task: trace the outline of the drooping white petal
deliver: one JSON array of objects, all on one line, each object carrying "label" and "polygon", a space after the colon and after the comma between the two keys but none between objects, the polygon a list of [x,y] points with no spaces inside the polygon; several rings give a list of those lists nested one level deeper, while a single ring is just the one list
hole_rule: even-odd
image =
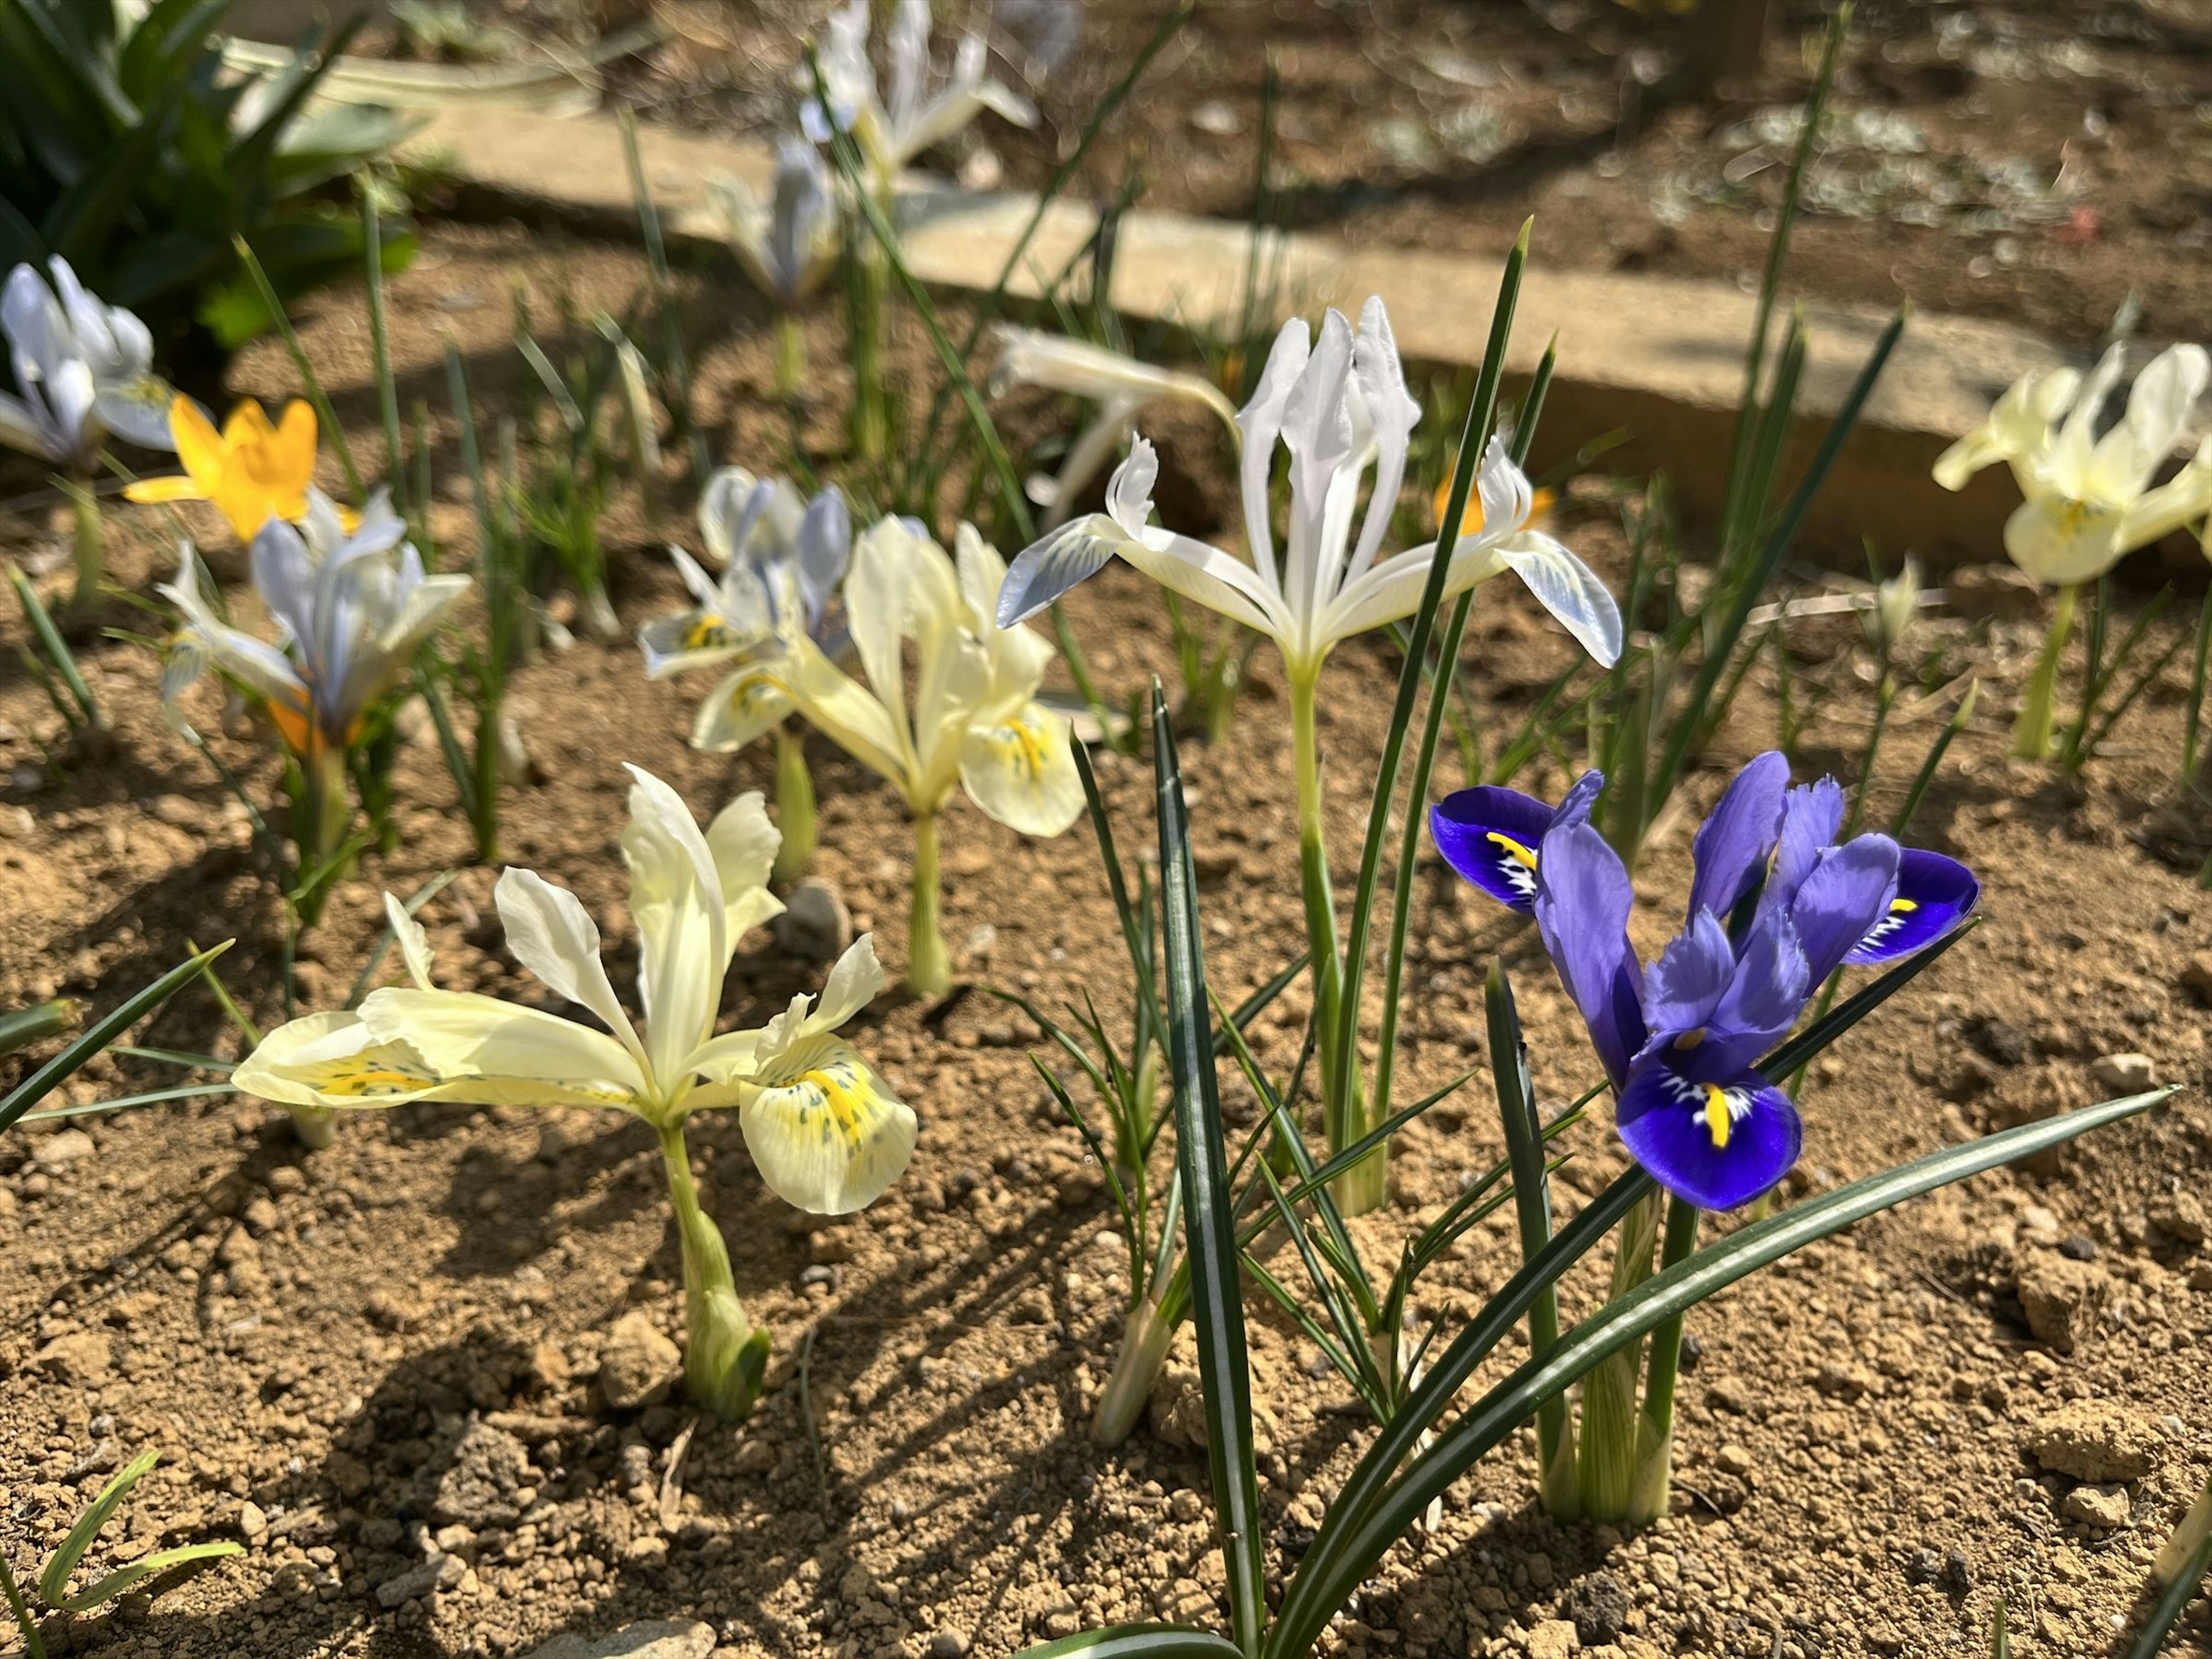
[{"label": "drooping white petal", "polygon": [[1600,665],[1610,667],[1618,660],[1623,644],[1622,620],[1616,603],[1598,577],[1566,547],[1542,532],[1525,531],[1498,546],[1498,556],[1524,582],[1534,595]]},{"label": "drooping white petal", "polygon": [[742,747],[765,733],[788,715],[796,706],[787,679],[787,659],[778,654],[745,661],[708,693],[700,706],[690,741],[695,747],[711,752],[727,752]]},{"label": "drooping white petal", "polygon": [[650,1097],[647,1080],[629,1052],[615,1038],[557,1016],[475,994],[388,987],[372,992],[361,1006],[362,1022],[378,1043],[404,1044],[420,1056],[431,1078],[422,1096],[485,1103],[617,1105],[633,1108]]},{"label": "drooping white petal", "polygon": [[2003,533],[2007,553],[2021,569],[2041,582],[2063,586],[2096,579],[2116,564],[2125,550],[2119,538],[2124,510],[2099,502],[2073,500],[2050,492],[2033,496],[2017,507],[2007,520]]},{"label": "drooping white petal", "polygon": [[564,999],[587,1007],[628,1049],[642,1060],[645,1054],[606,975],[598,928],[580,900],[570,890],[544,881],[536,872],[511,866],[502,872],[495,890],[495,903],[503,921],[508,951],[542,982]]},{"label": "drooping white petal", "polygon": [[1066,718],[1038,702],[1030,702],[998,720],[970,726],[962,738],[959,775],[969,795],[987,815],[1024,834],[1051,837],[1067,829],[1084,811],[1084,797]]},{"label": "drooping white petal", "polygon": [[896,1099],[857,1052],[839,1039],[824,1035],[810,1037],[785,1054],[778,1071],[744,1091],[739,1124],[763,1181],[786,1200],[811,1213],[844,1214],[861,1209],[888,1188],[910,1163],[919,1125],[912,1109]]}]

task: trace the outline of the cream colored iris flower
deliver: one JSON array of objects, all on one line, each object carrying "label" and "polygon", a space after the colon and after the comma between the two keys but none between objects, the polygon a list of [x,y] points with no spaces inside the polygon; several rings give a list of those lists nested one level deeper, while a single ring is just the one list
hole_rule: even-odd
[{"label": "cream colored iris flower", "polygon": [[[1067,721],[1036,699],[1054,650],[1029,629],[999,629],[991,614],[1006,572],[1003,558],[963,523],[951,556],[911,521],[887,516],[857,539],[843,589],[848,637],[860,675],[848,675],[811,637],[787,606],[773,639],[761,643],[709,696],[695,726],[694,744],[711,750],[738,748],[794,712],[900,792],[916,828],[917,847],[908,984],[921,993],[941,991],[951,980],[937,923],[937,816],[958,788],[989,817],[1029,836],[1052,836],[1067,829],[1084,809]],[[905,653],[910,641],[917,669],[909,686]]]},{"label": "cream colored iris flower", "polygon": [[1935,464],[1934,477],[1945,489],[1960,489],[1972,474],[1998,461],[2008,464],[2024,499],[2006,523],[2007,553],[2021,568],[2040,581],[2063,587],[2096,580],[2127,554],[2212,511],[2212,457],[2202,453],[2167,483],[2154,488],[2152,481],[2177,444],[2212,371],[2212,360],[2200,346],[2170,347],[2143,368],[2130,391],[2124,418],[2100,436],[2097,424],[2123,371],[2123,347],[2110,349],[2087,378],[2069,368],[2022,377],[1996,403],[1986,422],[1956,441]]},{"label": "cream colored iris flower", "polygon": [[599,932],[576,896],[527,870],[507,869],[495,891],[511,952],[549,988],[587,1009],[605,1029],[479,994],[438,989],[424,933],[388,895],[386,905],[412,983],[373,991],[356,1011],[310,1015],[271,1032],[234,1075],[240,1090],[280,1103],[332,1108],[384,1107],[421,1099],[492,1104],[610,1106],[631,1112],[667,1133],[696,1110],[733,1107],[763,1181],[787,1200],[812,1213],[842,1214],[865,1207],[904,1170],[915,1144],[916,1116],[834,1032],[870,1002],[884,981],[868,937],[857,941],[834,968],[812,1010],[803,994],[763,1029],[714,1034],[722,982],[739,936],[783,908],[764,886],[778,838],[758,793],[741,795],[703,832],[670,786],[634,766],[629,822],[621,845],[631,876],[630,909],[640,934],[642,1033],[621,1007],[602,962]]}]

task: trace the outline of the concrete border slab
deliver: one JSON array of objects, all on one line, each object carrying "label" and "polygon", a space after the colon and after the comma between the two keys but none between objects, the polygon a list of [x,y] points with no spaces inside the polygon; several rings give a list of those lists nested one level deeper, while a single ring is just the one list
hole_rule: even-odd
[{"label": "concrete border slab", "polygon": [[[1556,332],[1559,357],[1534,465],[1539,470],[1600,434],[1626,428],[1632,437],[1607,462],[1626,473],[1668,472],[1691,522],[1713,515],[1741,391],[1742,359],[1754,320],[1755,297],[1721,284],[1669,278],[1537,269],[1523,290],[1508,372],[1525,377]],[[1938,488],[1929,471],[1936,455],[2020,374],[2069,360],[2057,345],[2027,331],[1981,319],[1922,314],[1914,318],[1807,526],[1806,546],[1856,563],[1869,538],[1889,557],[1913,550],[1933,566],[2001,556],[2001,526],[2018,498],[2000,469],[1954,494]],[[617,127],[604,115],[569,119],[510,110],[441,111],[409,143],[413,156],[443,158],[470,184],[612,231],[635,223]],[[1294,234],[1281,250],[1285,288],[1304,310],[1382,295],[1406,356],[1437,368],[1479,364],[1502,266],[1498,259],[1398,248],[1355,248],[1322,236]],[[1204,331],[1235,316],[1249,233],[1243,225],[1142,210],[1120,226],[1112,304],[1130,319]],[[944,291],[976,293],[992,287],[1036,203],[1030,196],[971,194],[920,179],[901,200],[908,259],[920,277]],[[771,166],[765,147],[641,128],[642,164],[671,237],[720,243],[704,182],[717,171],[764,183]],[[1788,467],[1808,458],[1888,318],[1867,307],[1808,306],[1809,354]],[[1096,228],[1091,210],[1065,200],[1051,205],[1012,287],[1034,297]]]}]

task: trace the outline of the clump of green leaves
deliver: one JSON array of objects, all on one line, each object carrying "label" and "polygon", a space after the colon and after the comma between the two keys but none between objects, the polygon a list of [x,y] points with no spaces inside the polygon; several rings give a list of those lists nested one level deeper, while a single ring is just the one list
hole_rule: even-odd
[{"label": "clump of green leaves", "polygon": [[[368,240],[359,211],[327,198],[321,187],[386,153],[407,128],[394,112],[361,105],[308,106],[312,95],[352,31],[309,32],[282,72],[239,75],[226,70],[219,29],[229,0],[159,0],[142,14],[105,0],[0,0],[0,269],[59,255],[70,260],[88,288],[144,317],[161,341],[197,326],[228,350],[276,321],[232,246],[242,235],[285,301],[356,270]],[[415,247],[411,232],[394,224],[377,245],[386,268],[403,266]]]},{"label": "clump of green leaves", "polygon": [[[159,1449],[143,1452],[116,1474],[80,1517],[44,1565],[33,1585],[38,1601],[53,1614],[84,1613],[118,1597],[149,1579],[187,1565],[242,1553],[244,1546],[232,1540],[198,1543],[148,1553],[112,1571],[73,1594],[69,1583],[102,1528],[125,1502],[134,1486],[161,1459]],[[31,1659],[46,1659],[46,1650],[30,1603],[4,1558],[0,1553],[0,1584]]]}]

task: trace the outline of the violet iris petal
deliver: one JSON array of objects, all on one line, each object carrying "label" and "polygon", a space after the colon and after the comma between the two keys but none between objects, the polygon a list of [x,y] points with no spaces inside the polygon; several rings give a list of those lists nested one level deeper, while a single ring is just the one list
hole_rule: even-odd
[{"label": "violet iris petal", "polygon": [[1553,808],[1534,797],[1501,787],[1482,786],[1456,791],[1431,808],[1431,830],[1440,854],[1457,873],[1500,902],[1525,915],[1532,909],[1537,889],[1537,850],[1556,815]]},{"label": "violet iris petal", "polygon": [[1978,881],[1966,866],[1944,855],[1923,849],[1903,848],[1898,866],[1896,890],[1887,912],[1844,958],[1848,964],[1876,965],[1912,954],[1944,936],[1977,907],[1980,890]]},{"label": "violet iris petal", "polygon": [[1737,975],[1737,961],[1725,927],[1709,910],[1697,913],[1683,933],[1670,941],[1644,974],[1644,1013],[1650,1029],[1680,1033],[1705,1026]]},{"label": "violet iris petal", "polygon": [[1600,1058],[1617,1088],[1626,1079],[1631,1057],[1644,1047],[1645,1037],[1639,967],[1626,933],[1634,896],[1626,867],[1601,833],[1584,821],[1558,824],[1546,835],[1540,850],[1534,914],[1558,974],[1583,1016]]},{"label": "violet iris petal", "polygon": [[1769,751],[1755,757],[1741,768],[1696,835],[1692,848],[1695,869],[1687,908],[1690,916],[1707,909],[1725,921],[1763,871],[1777,842],[1788,781],[1788,762],[1779,751]]},{"label": "violet iris petal", "polygon": [[1685,1052],[1662,1042],[1636,1069],[1620,1094],[1616,1113],[1618,1131],[1632,1154],[1668,1191],[1703,1209],[1729,1210],[1747,1203],[1774,1186],[1795,1163],[1802,1148],[1802,1124],[1790,1097],[1755,1072],[1740,1071],[1716,1075],[1705,1043]]},{"label": "violet iris petal", "polygon": [[1790,905],[1789,916],[1800,940],[1814,984],[1826,979],[1888,912],[1895,891],[1899,849],[1887,836],[1865,834],[1842,846],[1826,849],[1798,888]]}]

